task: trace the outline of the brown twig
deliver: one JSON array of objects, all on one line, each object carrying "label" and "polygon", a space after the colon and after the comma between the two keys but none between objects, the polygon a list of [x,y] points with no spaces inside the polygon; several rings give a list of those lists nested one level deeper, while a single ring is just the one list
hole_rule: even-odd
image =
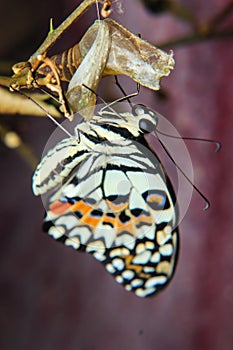
[{"label": "brown twig", "polygon": [[230,1],[223,9],[212,18],[209,22],[209,27],[213,29],[217,27],[228,15],[233,11],[233,1]]},{"label": "brown twig", "polygon": [[[6,89],[0,87],[0,115],[10,114],[11,115],[19,115],[17,114],[25,115],[42,116],[46,116],[42,109],[38,108],[38,106],[29,99],[17,93],[13,93]],[[43,94],[33,93],[26,93],[34,100],[43,108],[49,113],[55,117],[61,117],[62,115],[55,107],[48,102],[48,96]]]},{"label": "brown twig", "polygon": [[[75,20],[81,16],[89,7],[96,3],[96,0],[84,0],[57,28],[52,30],[41,45],[36,51],[30,58],[29,61],[31,63],[32,67],[37,60],[38,56],[43,55],[48,51],[48,50],[67,29],[73,24]],[[99,0],[97,1],[100,2]]]},{"label": "brown twig", "polygon": [[190,10],[181,4],[171,1],[169,4],[168,8],[169,12],[180,19],[185,21],[189,23],[195,28],[196,28],[198,24],[198,20]]}]

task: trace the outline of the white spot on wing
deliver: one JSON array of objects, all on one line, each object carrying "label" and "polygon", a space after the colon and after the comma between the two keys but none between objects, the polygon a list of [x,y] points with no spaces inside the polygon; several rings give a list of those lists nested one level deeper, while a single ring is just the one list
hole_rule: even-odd
[{"label": "white spot on wing", "polygon": [[50,235],[55,239],[57,239],[61,237],[65,234],[65,228],[62,226],[53,226],[49,229],[48,234]]},{"label": "white spot on wing", "polygon": [[81,244],[86,244],[90,237],[91,237],[91,233],[89,229],[86,227],[75,227],[69,234],[70,239],[72,237],[79,236],[80,238]]},{"label": "white spot on wing", "polygon": [[80,246],[80,242],[78,238],[76,237],[75,237],[71,239],[70,238],[66,239],[65,244],[67,246],[73,247],[74,249],[78,249]]},{"label": "white spot on wing", "polygon": [[141,243],[137,245],[136,250],[136,254],[139,254],[145,251],[146,250],[145,245],[146,244]]},{"label": "white spot on wing", "polygon": [[145,283],[145,287],[148,288],[154,287],[159,284],[160,285],[162,285],[166,283],[167,279],[165,276],[156,276],[158,277],[153,277],[146,281]]},{"label": "white spot on wing", "polygon": [[68,231],[69,230],[70,230],[78,224],[78,219],[75,215],[74,213],[73,215],[69,215],[63,216],[58,217],[56,221],[56,225],[60,225],[62,224],[66,226]]},{"label": "white spot on wing", "polygon": [[149,260],[151,256],[151,252],[150,251],[146,251],[142,253],[138,255],[137,255],[132,259],[132,263],[137,264],[142,264],[142,265],[146,264]]},{"label": "white spot on wing", "polygon": [[128,256],[130,253],[128,249],[124,248],[115,248],[117,249],[113,249],[110,253],[109,256],[112,258],[116,256]]},{"label": "white spot on wing", "polygon": [[119,271],[123,270],[125,265],[124,264],[123,260],[118,258],[115,258],[114,260],[113,258],[112,265]]},{"label": "white spot on wing", "polygon": [[158,231],[157,234],[157,241],[159,245],[164,245],[171,237],[171,232],[168,232],[168,234],[165,230],[165,229],[162,231]]},{"label": "white spot on wing", "polygon": [[134,248],[135,244],[135,239],[131,236],[127,234],[123,234],[125,235],[122,235],[116,238],[116,245],[118,246],[122,245],[130,249],[130,250]]},{"label": "white spot on wing", "polygon": [[116,269],[113,267],[111,263],[110,263],[105,266],[108,272],[112,274],[115,273]]},{"label": "white spot on wing", "polygon": [[153,288],[145,289],[140,288],[135,290],[135,294],[140,297],[144,297],[153,293],[156,291],[156,288]]},{"label": "white spot on wing", "polygon": [[125,285],[125,289],[128,291],[131,291],[132,289],[131,285],[127,284],[129,285]]},{"label": "white spot on wing", "polygon": [[133,271],[129,270],[126,270],[122,272],[122,275],[124,279],[129,280],[130,280],[134,277],[135,273]]},{"label": "white spot on wing", "polygon": [[134,279],[131,283],[132,287],[138,287],[142,285],[143,283],[144,282],[140,279]]},{"label": "white spot on wing", "polygon": [[109,225],[105,225],[101,224],[93,230],[94,235],[93,235],[95,239],[102,238],[100,237],[104,238],[106,247],[109,248],[113,245],[114,239],[115,241],[116,231]]},{"label": "white spot on wing", "polygon": [[159,262],[161,257],[159,253],[160,252],[155,252],[152,256],[150,260],[152,263],[158,263]]},{"label": "white spot on wing", "polygon": [[102,262],[103,261],[106,259],[106,256],[100,252],[94,252],[93,255],[97,260]]},{"label": "white spot on wing", "polygon": [[118,283],[123,283],[123,279],[122,276],[116,276],[115,279]]},{"label": "white spot on wing", "polygon": [[171,244],[167,244],[159,248],[159,251],[162,255],[167,256],[171,256],[173,252],[173,246]]},{"label": "white spot on wing", "polygon": [[94,241],[88,244],[86,248],[86,251],[89,252],[101,250],[104,250],[105,252],[105,247],[103,242],[99,240],[100,241]]},{"label": "white spot on wing", "polygon": [[143,268],[143,271],[146,273],[154,273],[155,271],[154,267],[146,266]]}]

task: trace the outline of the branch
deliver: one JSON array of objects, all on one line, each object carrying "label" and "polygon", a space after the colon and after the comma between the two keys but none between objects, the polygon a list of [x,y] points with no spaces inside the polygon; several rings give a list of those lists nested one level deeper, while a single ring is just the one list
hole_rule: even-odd
[{"label": "branch", "polygon": [[218,13],[209,21],[209,27],[211,28],[215,28],[233,11],[233,1],[231,1]]},{"label": "branch", "polygon": [[[42,44],[30,58],[29,61],[30,62],[32,66],[37,60],[38,55],[42,55],[48,51],[48,50],[57,40],[74,22],[77,18],[81,16],[89,7],[96,3],[96,0],[84,0],[57,28],[50,31],[48,35]],[[98,3],[102,1],[98,0]]]},{"label": "branch", "polygon": [[225,30],[221,30],[213,32],[209,32],[204,34],[200,32],[197,32],[186,35],[179,38],[175,38],[174,40],[167,41],[163,43],[159,43],[158,46],[159,47],[163,49],[179,46],[183,45],[192,44],[196,42],[201,41],[212,39],[220,39],[227,38],[232,39],[233,35],[233,28],[232,28]]},{"label": "branch", "polygon": [[[19,94],[10,92],[10,91],[0,87],[0,115],[9,114],[15,114],[39,116],[46,116],[44,112],[35,104],[30,100],[23,96]],[[52,115],[56,117],[61,117],[62,115],[55,107],[48,102],[48,96],[43,94],[31,93],[30,96]]]}]

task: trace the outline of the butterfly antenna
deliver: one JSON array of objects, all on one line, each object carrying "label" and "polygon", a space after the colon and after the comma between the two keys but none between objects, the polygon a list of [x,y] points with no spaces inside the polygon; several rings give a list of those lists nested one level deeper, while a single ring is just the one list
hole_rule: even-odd
[{"label": "butterfly antenna", "polygon": [[188,140],[206,142],[210,143],[214,143],[216,146],[215,151],[216,153],[220,151],[221,147],[221,142],[220,142],[216,140],[200,138],[190,137],[180,137],[168,134],[165,133],[160,131],[157,128],[156,132],[164,136],[165,136],[176,139]]},{"label": "butterfly antenna", "polygon": [[115,104],[122,101],[127,100],[130,105],[131,109],[133,107],[132,102],[131,104],[130,98],[134,97],[138,95],[140,91],[140,85],[141,84],[137,83],[137,91],[131,94],[128,94],[128,96],[120,84],[116,75],[115,78],[116,84],[124,95],[124,96],[120,98],[109,103],[108,103],[102,98],[93,90],[89,87],[87,85],[83,84],[82,85],[98,97],[105,105],[106,106],[101,109],[104,110],[105,108],[109,108],[111,112],[116,113],[119,117],[120,115],[111,107]]},{"label": "butterfly antenna", "polygon": [[[130,100],[130,98],[134,97],[138,95],[140,91],[140,85],[141,84],[137,83],[137,91],[131,94],[128,94],[128,96],[120,84],[116,75],[115,78],[116,84],[124,95],[124,96],[120,98],[109,103],[107,103],[91,89],[87,87],[87,86],[83,84],[83,86],[87,88],[94,93],[95,93],[98,98],[104,103],[106,107],[107,108],[108,108],[116,113],[117,113],[114,109],[110,108],[115,104],[119,102],[123,102],[123,101],[127,100],[129,104],[131,107],[132,108],[133,106]],[[104,110],[105,108],[105,107],[103,108]]]},{"label": "butterfly antenna", "polygon": [[114,78],[115,76],[115,82],[118,87],[121,91],[124,96],[123,97],[118,99],[114,101],[109,105],[111,105],[118,102],[123,102],[121,101],[127,100],[129,104],[131,107],[132,108],[133,106],[131,100],[130,102],[130,98],[132,98],[139,95],[140,89],[140,85],[141,84],[137,83],[137,91],[133,93],[129,94],[126,93],[125,90],[124,90],[119,82],[118,78],[115,74]]},{"label": "butterfly antenna", "polygon": [[132,102],[131,102],[129,97],[127,95],[125,91],[122,87],[120,83],[119,82],[118,78],[115,74],[114,79],[115,77],[115,82],[118,87],[122,93],[126,98],[126,99],[131,107],[132,109]]},{"label": "butterfly antenna", "polygon": [[58,98],[57,98],[51,93],[45,89],[41,87],[41,86],[37,84],[36,88],[37,88],[42,92],[49,96],[49,97],[55,101],[60,105],[61,104]]},{"label": "butterfly antenna", "polygon": [[195,185],[188,177],[181,168],[174,160],[167,149],[164,145],[162,141],[159,138],[157,134],[157,137],[160,144],[170,159],[176,167],[183,175],[192,186],[203,199],[204,200],[206,204],[203,210],[207,210],[210,206],[210,202],[209,201],[206,197]]},{"label": "butterfly antenna", "polygon": [[59,128],[65,132],[68,136],[73,138],[74,136],[67,131],[53,116],[48,113],[44,107],[39,104],[36,100],[34,100],[31,96],[27,95],[21,91],[16,89],[12,88],[15,92],[19,92],[18,93],[34,103],[36,105],[44,112],[47,117],[53,121]]},{"label": "butterfly antenna", "polygon": [[107,108],[109,108],[110,111],[115,114],[121,118],[122,118],[120,114],[115,110],[112,108],[111,107],[113,103],[108,103],[100,96],[92,89],[84,84],[81,85],[83,86],[94,94],[97,95],[95,96],[99,98],[98,99],[102,101],[105,106],[102,109],[101,107],[101,111]]},{"label": "butterfly antenna", "polygon": [[[117,112],[117,111],[112,108],[113,105],[119,102],[121,102],[128,99],[128,98],[133,97],[138,95],[140,90],[140,86],[141,85],[137,84],[137,92],[125,96],[112,102],[108,103],[93,90],[91,88],[84,84],[81,85],[83,86],[94,94],[103,102],[105,106],[102,109],[101,107],[101,111],[103,111],[108,108],[109,110],[120,118],[122,118],[121,114]],[[130,101],[130,105],[132,109],[132,104]],[[125,93],[122,87],[123,94],[124,93],[125,95]],[[120,84],[119,85],[120,87]]]}]

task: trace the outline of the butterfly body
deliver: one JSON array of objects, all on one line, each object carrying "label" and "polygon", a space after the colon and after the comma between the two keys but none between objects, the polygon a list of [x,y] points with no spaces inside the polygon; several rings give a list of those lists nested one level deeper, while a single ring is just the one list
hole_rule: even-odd
[{"label": "butterfly body", "polygon": [[145,134],[156,128],[157,118],[154,112],[138,104],[131,113],[121,113],[103,112],[94,116],[91,121],[78,124],[76,131],[76,137],[63,140],[48,152],[36,169],[33,179],[33,191],[37,195],[50,192],[46,206],[46,215],[44,225],[44,229],[54,238],[75,249],[89,253],[105,265],[108,272],[129,291],[133,291],[137,295],[141,297],[153,295],[163,288],[170,281],[175,269],[178,251],[178,230],[177,226],[178,218],[177,208],[172,187],[155,153],[151,152],[144,138]]}]

